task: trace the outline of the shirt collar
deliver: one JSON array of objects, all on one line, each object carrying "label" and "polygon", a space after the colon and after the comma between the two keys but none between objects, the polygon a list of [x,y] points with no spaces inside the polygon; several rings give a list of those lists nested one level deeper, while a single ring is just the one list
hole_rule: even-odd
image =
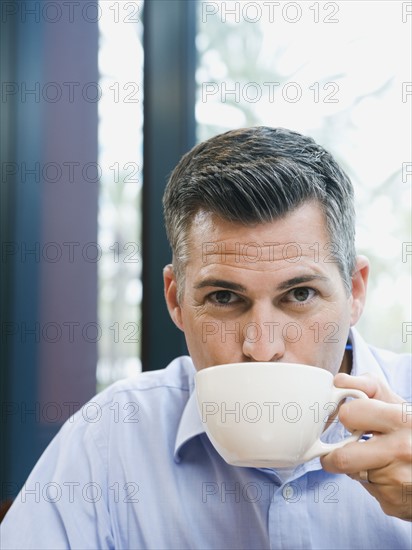
[{"label": "shirt collar", "polygon": [[353,358],[351,374],[357,376],[367,373],[374,374],[382,380],[385,381],[385,377],[381,368],[376,358],[367,344],[360,335],[355,328],[351,328],[349,338],[352,344],[353,352]]},{"label": "shirt collar", "polygon": [[180,452],[183,446],[191,439],[205,432],[204,426],[201,419],[197,404],[196,393],[194,389],[194,381],[190,388],[190,395],[182,414],[176,436],[174,452],[174,458],[176,462],[181,462],[181,456]]}]

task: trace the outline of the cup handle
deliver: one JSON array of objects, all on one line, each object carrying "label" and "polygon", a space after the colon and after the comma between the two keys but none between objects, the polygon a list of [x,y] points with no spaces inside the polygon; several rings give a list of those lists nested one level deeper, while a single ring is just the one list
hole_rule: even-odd
[{"label": "cup handle", "polygon": [[[359,430],[355,430],[352,435],[336,443],[325,443],[318,439],[304,455],[303,460],[306,462],[316,457],[319,457],[325,455],[334,450],[344,446],[348,443],[358,441],[363,434],[363,432]],[[337,388],[333,386],[331,402],[338,405],[341,400],[347,397],[352,397],[362,399],[369,399],[365,393],[359,390],[344,388]]]}]

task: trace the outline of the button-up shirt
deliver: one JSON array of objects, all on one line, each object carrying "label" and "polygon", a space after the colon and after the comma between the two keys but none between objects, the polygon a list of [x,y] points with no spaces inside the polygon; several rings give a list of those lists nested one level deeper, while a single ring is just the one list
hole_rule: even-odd
[{"label": "button-up shirt", "polygon": [[[378,502],[359,483],[345,475],[330,474],[323,470],[318,458],[289,471],[231,466],[222,459],[209,440],[198,412],[194,390],[195,369],[190,357],[180,357],[165,369],[142,374],[116,383],[98,395],[68,420],[43,454],[1,525],[1,548],[64,549],[231,549],[410,549],[412,544],[411,523],[385,515]],[[411,358],[368,347],[356,332],[352,330],[353,358],[353,375],[370,372],[386,379],[392,388],[407,401],[411,401]],[[348,434],[338,421],[323,434],[327,441],[335,441]]]}]

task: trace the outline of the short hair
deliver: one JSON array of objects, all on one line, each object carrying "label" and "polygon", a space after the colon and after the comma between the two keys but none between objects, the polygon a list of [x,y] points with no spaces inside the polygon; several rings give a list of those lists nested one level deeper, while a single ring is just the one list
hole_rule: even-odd
[{"label": "short hair", "polygon": [[324,214],[333,257],[337,264],[347,291],[351,291],[351,279],[355,265],[355,219],[353,187],[349,178],[331,155],[311,138],[286,129],[261,126],[228,131],[201,143],[184,155],[172,173],[166,186],[163,201],[166,230],[173,254],[173,265],[178,284],[182,288],[185,268],[188,258],[188,237],[192,222],[199,211],[211,213],[227,221],[251,225],[274,221],[283,217],[308,201],[317,201]]}]

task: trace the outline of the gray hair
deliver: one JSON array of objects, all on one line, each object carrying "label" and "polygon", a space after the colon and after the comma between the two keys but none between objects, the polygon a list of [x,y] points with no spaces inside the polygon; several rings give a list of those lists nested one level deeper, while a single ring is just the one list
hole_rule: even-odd
[{"label": "gray hair", "polygon": [[199,144],[183,156],[171,175],[165,190],[163,202],[166,230],[173,254],[173,265],[180,291],[183,287],[185,266],[188,260],[188,234],[195,216],[200,210],[217,215],[227,221],[253,225],[273,221],[283,217],[308,201],[317,201],[324,213],[331,246],[330,253],[336,262],[348,292],[351,288],[351,279],[355,265],[355,219],[353,189],[350,180],[331,155],[311,138],[289,130],[262,126],[235,130],[221,134]]}]

